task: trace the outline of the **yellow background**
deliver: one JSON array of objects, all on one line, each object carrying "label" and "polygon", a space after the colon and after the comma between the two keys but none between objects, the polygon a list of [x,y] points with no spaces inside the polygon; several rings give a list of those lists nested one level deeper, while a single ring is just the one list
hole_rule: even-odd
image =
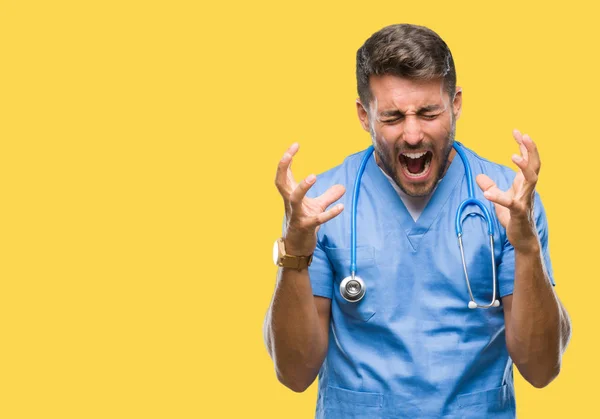
[{"label": "yellow background", "polygon": [[410,22],[429,26],[444,38],[453,51],[465,103],[456,138],[486,157],[508,165],[516,148],[510,133],[515,126],[537,140],[543,162],[539,187],[549,218],[552,261],[559,295],[572,316],[574,334],[558,380],[540,391],[516,377],[518,412],[520,418],[590,417],[596,406],[598,292],[598,228],[596,205],[598,158],[598,13],[586,1],[572,1],[549,7],[547,1],[528,5],[521,2],[322,2],[58,1],[4,1],[0,2],[0,418],[308,418],[314,415],[316,383],[304,394],[295,394],[278,383],[262,340],[262,324],[274,287],[276,270],[271,261],[272,243],[280,235],[282,206],[273,183],[276,164],[289,144],[297,140],[302,146],[293,167],[297,177],[322,172],[369,145],[368,134],[361,130],[355,114],[355,52],[368,36],[388,23]]}]

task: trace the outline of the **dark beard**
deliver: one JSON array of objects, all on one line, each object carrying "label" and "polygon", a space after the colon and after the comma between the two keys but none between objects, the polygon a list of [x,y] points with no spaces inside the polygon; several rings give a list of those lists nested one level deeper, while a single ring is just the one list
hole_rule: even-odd
[{"label": "dark beard", "polygon": [[[381,167],[386,174],[391,177],[401,190],[409,196],[425,196],[432,192],[430,190],[429,193],[420,195],[414,195],[410,193],[403,187],[397,174],[393,169],[389,156],[384,155],[376,145],[375,152],[379,160]],[[443,152],[443,159],[440,161],[445,162],[440,167],[433,183],[434,187],[444,175],[449,164],[448,159],[453,147],[454,139],[455,127],[453,122],[451,130],[447,139],[447,144]],[[400,149],[395,144],[394,149],[394,159],[400,154]],[[404,151],[409,151],[411,148],[405,148]]]}]

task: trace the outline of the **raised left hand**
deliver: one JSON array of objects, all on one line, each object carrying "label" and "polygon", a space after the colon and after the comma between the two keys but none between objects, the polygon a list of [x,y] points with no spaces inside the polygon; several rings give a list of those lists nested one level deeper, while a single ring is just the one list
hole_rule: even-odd
[{"label": "raised left hand", "polygon": [[535,189],[541,165],[539,154],[536,145],[527,134],[523,135],[515,128],[513,135],[520,148],[521,155],[514,154],[511,159],[520,169],[516,175],[511,188],[506,191],[502,191],[491,178],[483,174],[478,175],[476,179],[477,183],[484,193],[485,198],[494,203],[497,216],[501,224],[506,230],[508,239],[515,249],[526,252],[535,250],[539,245],[534,214],[534,205]]}]

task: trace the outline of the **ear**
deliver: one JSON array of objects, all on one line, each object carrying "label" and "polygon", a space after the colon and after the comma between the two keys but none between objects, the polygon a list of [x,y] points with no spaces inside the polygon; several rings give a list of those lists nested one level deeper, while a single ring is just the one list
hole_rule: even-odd
[{"label": "ear", "polygon": [[356,100],[357,111],[358,117],[362,127],[365,131],[370,132],[369,116],[367,111],[359,99]]},{"label": "ear", "polygon": [[460,117],[462,109],[462,88],[458,86],[457,85],[453,103],[453,111],[455,119],[456,120]]}]

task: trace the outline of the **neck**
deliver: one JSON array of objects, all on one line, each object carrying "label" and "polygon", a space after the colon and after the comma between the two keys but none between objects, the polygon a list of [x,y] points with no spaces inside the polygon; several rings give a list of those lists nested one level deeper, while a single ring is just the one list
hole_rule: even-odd
[{"label": "neck", "polygon": [[453,146],[447,160],[446,166],[442,175],[442,177],[445,176],[446,173],[451,164],[451,163],[456,155],[456,151]]}]

